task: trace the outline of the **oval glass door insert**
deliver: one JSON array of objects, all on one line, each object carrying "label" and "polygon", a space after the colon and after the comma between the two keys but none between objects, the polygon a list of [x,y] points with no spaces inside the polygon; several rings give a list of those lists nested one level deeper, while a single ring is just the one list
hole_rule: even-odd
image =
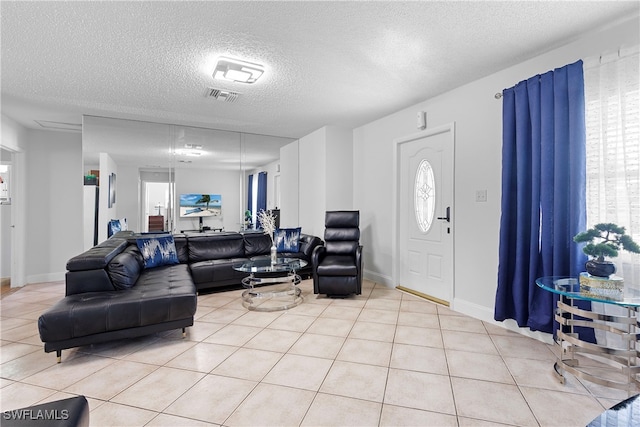
[{"label": "oval glass door insert", "polygon": [[420,163],[416,172],[414,190],[414,205],[416,222],[420,230],[424,233],[428,232],[433,222],[435,211],[435,181],[432,167],[425,158]]}]

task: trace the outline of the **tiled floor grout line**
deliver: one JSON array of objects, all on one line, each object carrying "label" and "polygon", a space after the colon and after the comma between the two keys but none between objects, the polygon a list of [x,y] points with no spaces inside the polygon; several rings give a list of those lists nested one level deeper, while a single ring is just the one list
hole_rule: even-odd
[{"label": "tiled floor grout line", "polygon": [[[307,416],[311,416],[311,410],[321,394],[327,394],[337,397],[343,397],[347,395],[321,391],[329,376],[339,359],[347,344],[351,340],[357,341],[361,340],[378,343],[389,343],[390,351],[385,367],[386,375],[382,389],[381,403],[355,397],[348,398],[367,402],[379,403],[377,414],[378,425],[382,425],[385,406],[397,406],[393,403],[388,403],[386,398],[389,387],[390,376],[393,370],[419,373],[428,372],[411,366],[405,368],[391,368],[394,360],[394,352],[403,346],[424,348],[425,344],[397,342],[400,327],[405,326],[401,316],[406,320],[413,317],[404,313],[413,313],[413,306],[408,304],[403,310],[404,293],[397,300],[395,297],[387,298],[393,294],[387,291],[393,291],[373,282],[367,290],[363,304],[343,305],[334,301],[326,302],[305,301],[304,304],[312,304],[323,307],[315,315],[303,314],[313,318],[302,330],[295,330],[299,335],[284,351],[259,349],[281,354],[269,369],[257,380],[250,380],[256,383],[251,389],[229,414],[222,425],[226,425],[234,415],[251,397],[260,384],[273,385],[290,389],[312,391],[313,397],[303,413],[299,424],[303,423]],[[83,349],[69,350],[73,358],[83,355],[90,357],[107,358],[113,360],[110,364],[81,378],[66,386],[61,390],[41,385],[37,380],[37,374],[52,367],[48,364],[42,369],[31,372],[18,380],[7,379],[11,385],[18,383],[42,388],[51,391],[52,395],[56,393],[70,393],[63,391],[104,369],[106,373],[110,365],[123,361],[129,361],[137,363],[144,363],[154,367],[153,370],[106,400],[94,399],[101,402],[92,411],[107,403],[141,409],[155,414],[147,424],[152,424],[154,419],[164,414],[174,416],[165,411],[192,390],[206,378],[210,375],[221,375],[230,379],[238,378],[222,372],[214,373],[215,369],[243,349],[258,350],[260,344],[255,348],[245,347],[252,339],[264,332],[275,331],[294,331],[284,328],[280,330],[278,325],[272,324],[283,317],[284,313],[261,326],[259,331],[246,340],[242,345],[232,345],[235,349],[223,359],[219,360],[216,365],[205,372],[198,369],[190,369],[176,365],[170,367],[170,363],[183,357],[191,349],[201,344],[214,344],[218,346],[229,346],[229,344],[218,343],[214,340],[208,342],[206,340],[216,334],[216,332],[228,327],[245,315],[225,321],[220,328],[210,327],[213,332],[206,336],[202,335],[196,335],[186,339],[193,344],[159,364],[141,361],[135,358],[127,359],[136,353],[142,351],[149,346],[166,341],[181,341],[171,334],[159,335],[156,340],[149,342],[143,341],[144,345],[139,347],[134,345],[127,354],[111,353],[110,347],[98,348],[95,352],[90,349]],[[307,334],[317,334],[317,332],[309,332],[313,324],[320,319],[348,320],[351,324],[347,332],[339,337],[342,341],[339,347],[331,359],[331,362],[316,390],[310,390],[305,388],[266,382],[264,380],[287,355],[298,355],[289,351]],[[149,409],[142,405],[137,406],[113,401],[115,397],[129,390],[141,381],[162,368],[168,368],[202,374],[200,378],[179,394],[161,410],[155,410]],[[577,383],[586,390],[586,394],[579,394],[570,388],[553,388],[547,389],[543,386],[533,385],[524,386],[518,379],[517,365],[515,373],[511,364],[515,358],[521,359],[525,362],[529,359],[518,356],[510,356],[505,352],[504,345],[512,345],[510,340],[524,340],[532,338],[508,334],[509,332],[499,333],[490,329],[488,323],[482,321],[483,334],[488,337],[515,386],[518,387],[520,397],[527,406],[538,425],[544,425],[544,421],[539,416],[533,401],[527,399],[523,387],[531,388],[542,391],[561,392],[580,397],[588,397],[598,402],[613,399],[601,397],[602,391],[597,394],[577,378]],[[470,349],[458,349],[445,342],[445,330],[450,338],[456,334],[473,332],[457,329],[465,323],[457,320],[453,323],[451,317],[460,316],[455,313],[451,313],[436,305],[435,310],[424,313],[436,316],[438,332],[442,346],[441,350],[444,355],[444,359],[449,386],[452,392],[454,417],[458,426],[461,422],[459,397],[454,388],[454,382],[456,378],[467,381],[480,381],[490,384],[501,385],[502,381],[485,379],[473,379],[473,377],[460,376],[460,371],[456,372],[452,368],[452,362],[451,357],[454,352],[475,352]],[[380,307],[391,307],[396,304],[379,303],[380,300],[397,301],[397,306],[395,310],[395,323],[391,324],[383,322],[372,322],[377,324],[393,327],[390,343],[387,335],[384,340],[361,336],[351,336],[365,310],[377,310],[388,311],[389,309]],[[23,325],[18,324],[3,331],[3,335],[7,335],[9,339],[2,337],[3,345],[7,343],[28,346],[33,346],[37,336],[22,337],[22,330],[29,331],[24,326],[30,323]],[[38,298],[36,303],[28,303],[29,294],[15,298],[15,294],[9,296],[15,299],[9,302],[3,297],[1,306],[9,308],[15,303],[14,307],[23,307],[19,304],[25,304],[23,308],[28,308],[34,304],[40,304],[44,301],[55,299],[52,285],[45,289],[37,288],[27,290],[30,292],[47,292],[51,297]],[[234,300],[237,296],[234,292],[232,300],[220,306],[201,305],[206,308],[198,318],[206,316],[219,310],[239,310]],[[3,310],[1,318],[3,322],[18,319],[33,322],[34,320],[23,317],[38,310],[34,309],[22,313],[19,309],[14,308],[8,312],[13,316],[5,316]],[[353,362],[347,354],[342,361],[346,363],[356,363],[368,366],[383,366],[374,363],[362,362]],[[430,333],[435,332],[435,327],[421,325],[415,326]],[[7,361],[11,362],[37,352],[33,351]],[[215,322],[196,320],[196,322],[208,323],[220,325],[221,323],[215,321],[215,317],[211,317]],[[202,419],[189,416],[180,415],[182,418],[202,421]],[[399,406],[399,408],[410,408],[422,411],[426,410],[408,406]],[[531,358],[531,360],[540,361],[545,361],[544,354],[541,354],[542,359]],[[472,419],[488,422],[483,418],[472,416]],[[371,322],[371,318],[365,317],[360,322]],[[17,330],[22,327],[21,331],[16,334],[11,334],[10,331]],[[31,376],[35,378],[28,383],[23,381]],[[431,412],[447,415],[449,413],[431,410]],[[349,314],[344,317],[339,316],[341,311]],[[357,315],[353,318],[353,312],[357,306]],[[323,332],[319,335],[328,336],[334,336]],[[373,304],[367,305],[369,301],[377,301]],[[553,362],[548,361],[551,370]],[[235,325],[243,325],[242,320]],[[57,286],[64,286],[62,281]],[[306,357],[317,357],[308,354]],[[540,347],[543,353],[545,347]],[[508,357],[511,363],[506,363]],[[477,320],[469,318],[472,322]],[[415,296],[411,301],[416,301]],[[313,298],[313,294],[307,296]],[[313,313],[314,309],[307,313]],[[419,310],[414,313],[422,313]],[[414,316],[413,319],[421,319]],[[435,348],[429,345],[425,347]],[[378,288],[380,292],[375,292]],[[204,329],[208,333],[209,329]]]},{"label": "tiled floor grout line", "polygon": [[[226,422],[232,417],[237,409],[241,407],[243,403],[247,401],[251,395],[259,386],[268,375],[282,359],[286,356],[287,352],[281,353],[281,354],[281,355],[271,368],[261,377],[259,381],[255,381],[256,383],[251,392],[246,395],[236,406],[233,411],[229,414],[221,425],[226,426]],[[240,347],[233,353],[224,360],[227,360],[244,347],[252,339],[249,339]],[[267,330],[269,325],[271,325],[277,318],[271,322],[267,325],[262,328],[262,332],[263,331]],[[208,373],[211,374],[216,369],[214,368]],[[296,343],[293,343],[287,351],[292,347]],[[217,365],[220,366],[224,361]],[[301,335],[298,339],[302,338],[302,333]]]},{"label": "tiled floor grout line", "polygon": [[453,377],[451,370],[451,363],[448,356],[445,346],[445,340],[443,332],[441,315],[438,312],[437,317],[440,337],[443,344],[443,351],[445,359],[447,366],[447,371],[449,383],[452,393],[453,406],[457,423],[457,425],[460,425],[458,406],[454,390]]},{"label": "tiled floor grout line", "polygon": [[[535,419],[539,427],[541,425],[540,421],[527,400],[525,395],[521,387],[511,369],[507,363],[503,355],[495,341],[494,337],[490,334],[487,329],[487,334],[491,340],[491,341],[496,349],[497,353],[504,364],[506,366],[513,383],[517,388],[518,392],[526,404],[529,408]],[[485,328],[486,331],[486,325]]]},{"label": "tiled floor grout line", "polygon": [[[326,380],[332,367],[334,366],[338,356],[344,347],[348,338],[345,337],[344,341],[336,353],[335,357],[332,359],[331,364],[329,368],[325,374],[322,381],[318,387],[318,389],[314,391],[314,397],[311,402],[311,403],[307,408],[298,425],[300,426],[304,421],[305,417],[307,416],[318,396],[322,387]],[[331,304],[327,304],[325,308],[315,318],[316,320],[321,318],[323,314]],[[313,323],[313,321],[305,330],[301,335],[296,342],[306,333]],[[347,337],[353,328],[353,324],[350,330],[348,334],[347,332]],[[295,343],[288,349],[290,350],[295,344]],[[362,307],[359,312],[362,313]]]}]

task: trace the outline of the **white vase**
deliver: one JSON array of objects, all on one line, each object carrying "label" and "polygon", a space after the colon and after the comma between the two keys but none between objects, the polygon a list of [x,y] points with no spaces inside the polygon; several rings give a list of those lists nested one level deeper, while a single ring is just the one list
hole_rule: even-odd
[{"label": "white vase", "polygon": [[276,264],[277,262],[277,248],[274,244],[273,246],[272,244],[270,253],[271,257],[271,264]]}]

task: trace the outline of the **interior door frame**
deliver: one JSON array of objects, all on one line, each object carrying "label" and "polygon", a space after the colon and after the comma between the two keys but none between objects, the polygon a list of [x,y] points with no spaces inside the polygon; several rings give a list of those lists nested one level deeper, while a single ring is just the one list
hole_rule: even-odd
[{"label": "interior door frame", "polygon": [[10,207],[11,217],[10,234],[9,232],[11,258],[10,277],[11,288],[21,287],[27,285],[26,260],[26,240],[27,226],[25,222],[26,214],[26,206],[24,202],[26,191],[26,162],[25,153],[21,148],[13,149],[2,145],[2,148],[11,153],[10,163],[12,168],[11,177],[11,203]]},{"label": "interior door frame", "polygon": [[[455,214],[455,122],[432,128],[428,128],[422,131],[398,138],[394,140],[393,167],[393,196],[392,223],[395,224],[392,235],[392,278],[394,287],[400,286],[400,251],[401,251],[399,239],[400,233],[399,211],[400,201],[400,194],[401,152],[402,145],[420,139],[446,133],[450,133],[450,140],[452,148],[453,164],[453,172],[451,209]],[[452,288],[450,294],[452,303],[454,299],[455,281],[455,224],[453,227],[454,231],[452,247]]]},{"label": "interior door frame", "polygon": [[168,185],[169,193],[169,204],[165,209],[165,222],[167,225],[167,231],[176,232],[177,223],[175,216],[175,171],[171,168],[167,171],[155,172],[156,176],[150,175],[154,173],[148,170],[138,169],[138,210],[139,230],[145,230],[148,225],[146,212],[147,196],[147,184],[152,183],[160,183]]}]

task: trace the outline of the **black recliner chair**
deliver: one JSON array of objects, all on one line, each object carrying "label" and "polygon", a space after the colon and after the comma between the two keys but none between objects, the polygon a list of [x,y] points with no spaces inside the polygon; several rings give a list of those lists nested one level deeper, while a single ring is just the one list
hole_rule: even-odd
[{"label": "black recliner chair", "polygon": [[325,215],[325,231],[324,236],[325,246],[319,246],[314,249],[312,256],[312,271],[315,294],[325,294],[330,297],[346,297],[351,294],[360,295],[362,284],[362,247],[359,243],[360,234],[359,225],[359,211],[327,211]]}]

